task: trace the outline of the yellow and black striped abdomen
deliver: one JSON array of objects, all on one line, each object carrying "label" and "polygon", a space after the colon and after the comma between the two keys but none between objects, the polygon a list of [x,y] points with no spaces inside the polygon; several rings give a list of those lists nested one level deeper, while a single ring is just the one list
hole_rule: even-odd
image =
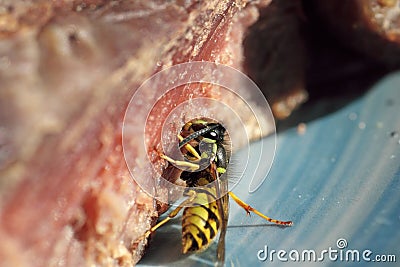
[{"label": "yellow and black striped abdomen", "polygon": [[184,209],[182,220],[182,251],[184,254],[190,251],[195,251],[202,250],[208,247],[208,246],[218,233],[222,223],[220,213],[217,202],[215,189],[204,189],[200,191],[197,191],[192,206]]}]

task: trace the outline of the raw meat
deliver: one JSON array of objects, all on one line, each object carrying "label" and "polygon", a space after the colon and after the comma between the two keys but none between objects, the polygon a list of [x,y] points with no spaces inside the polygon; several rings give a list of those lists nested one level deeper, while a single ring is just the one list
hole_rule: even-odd
[{"label": "raw meat", "polygon": [[[137,240],[157,218],[158,203],[142,191],[131,177],[124,160],[121,135],[124,112],[132,95],[144,80],[163,68],[186,61],[205,60],[229,65],[240,69],[242,62],[242,42],[245,29],[257,19],[259,7],[266,6],[269,1],[190,1],[105,1],[101,0],[63,1],[18,1],[6,0],[1,3],[0,12],[0,207],[0,266],[131,266],[140,259],[146,242]],[[159,130],[170,104],[163,112],[157,112],[148,129],[152,134],[149,145],[149,154],[160,171],[163,166],[157,157]],[[131,128],[130,147],[124,147],[127,156],[135,158],[140,152],[136,142],[143,142],[143,136],[136,133],[143,125]],[[218,99],[222,94],[199,89],[192,92],[195,96],[210,95]],[[137,162],[137,169],[152,182],[151,174]],[[179,102],[178,96],[171,94],[164,99],[167,103]],[[153,101],[150,94],[144,101]],[[140,104],[136,108],[140,114]]]}]

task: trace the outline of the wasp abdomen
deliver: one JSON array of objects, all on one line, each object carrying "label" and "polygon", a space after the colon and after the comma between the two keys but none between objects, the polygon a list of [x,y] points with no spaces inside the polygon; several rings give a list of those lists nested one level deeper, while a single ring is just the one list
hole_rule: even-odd
[{"label": "wasp abdomen", "polygon": [[185,208],[182,219],[182,251],[184,254],[190,251],[195,251],[202,250],[208,247],[208,246],[217,234],[222,222],[215,196],[215,190],[207,189],[209,190],[204,189],[196,193],[196,197],[193,201],[193,206]]}]

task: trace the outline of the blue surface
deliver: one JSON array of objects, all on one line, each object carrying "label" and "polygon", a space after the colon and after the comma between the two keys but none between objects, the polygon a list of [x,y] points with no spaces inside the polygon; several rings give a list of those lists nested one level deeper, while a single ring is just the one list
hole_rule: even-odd
[{"label": "blue surface", "polygon": [[[244,177],[233,191],[244,200],[264,213],[276,219],[293,220],[294,226],[285,228],[266,224],[264,220],[255,215],[249,216],[231,200],[230,215],[226,239],[226,266],[280,266],[289,264],[311,266],[315,265],[340,266],[367,265],[362,258],[363,250],[370,250],[372,254],[368,255],[372,261],[376,255],[395,255],[397,263],[368,263],[368,266],[400,266],[400,256],[400,72],[382,80],[364,95],[338,110],[307,123],[306,132],[301,136],[294,127],[279,134],[275,161],[267,179],[257,191],[251,194],[247,193],[249,180]],[[205,266],[214,264],[216,244],[203,253],[186,256],[180,256],[180,217],[158,231],[149,250],[138,266]],[[266,247],[270,250],[286,250],[287,263],[280,261],[276,253],[264,261],[259,260],[257,253]],[[330,260],[328,252],[322,261],[318,260],[322,250],[337,250],[338,260]],[[313,250],[316,254],[317,261],[301,260],[301,254],[305,250]],[[361,261],[346,261],[346,255],[357,249]],[[300,260],[295,262],[288,257],[292,250],[297,250],[300,255]],[[338,250],[337,239],[346,239],[347,247]],[[264,258],[265,254],[260,252],[259,256]]]}]

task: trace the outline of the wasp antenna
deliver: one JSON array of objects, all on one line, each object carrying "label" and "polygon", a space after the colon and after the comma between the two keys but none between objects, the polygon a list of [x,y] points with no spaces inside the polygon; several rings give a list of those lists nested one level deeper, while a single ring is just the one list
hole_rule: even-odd
[{"label": "wasp antenna", "polygon": [[217,128],[218,127],[217,123],[216,125],[210,126],[195,132],[191,134],[179,142],[179,148],[183,147],[185,145],[191,141],[192,140],[209,132]]}]

